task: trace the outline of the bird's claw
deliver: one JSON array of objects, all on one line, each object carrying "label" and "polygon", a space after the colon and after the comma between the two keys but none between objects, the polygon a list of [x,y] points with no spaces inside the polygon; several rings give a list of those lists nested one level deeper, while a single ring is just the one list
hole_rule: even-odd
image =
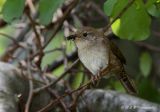
[{"label": "bird's claw", "polygon": [[98,83],[97,82],[101,77],[100,73],[99,73],[96,75],[91,77],[91,79],[93,86],[97,86]]}]

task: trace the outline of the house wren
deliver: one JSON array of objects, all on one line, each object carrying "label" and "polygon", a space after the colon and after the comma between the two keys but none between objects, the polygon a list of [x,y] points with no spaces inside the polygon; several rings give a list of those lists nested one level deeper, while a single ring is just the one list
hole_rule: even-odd
[{"label": "house wren", "polygon": [[121,52],[115,44],[105,36],[103,31],[98,30],[94,28],[89,27],[85,27],[80,30],[67,37],[68,40],[74,40],[75,43],[78,49],[78,55],[80,60],[87,69],[92,73],[94,77],[97,77],[98,74],[102,75],[113,74],[119,79],[122,85],[123,85],[127,92],[132,93],[130,94],[135,94],[136,92],[135,86],[134,86],[132,81],[129,78],[125,70],[123,65],[126,63],[125,59]]}]

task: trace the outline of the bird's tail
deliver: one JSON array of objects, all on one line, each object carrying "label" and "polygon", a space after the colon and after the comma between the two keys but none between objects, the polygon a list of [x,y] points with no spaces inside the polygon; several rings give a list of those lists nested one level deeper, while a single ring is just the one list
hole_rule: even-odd
[{"label": "bird's tail", "polygon": [[123,70],[120,74],[116,75],[116,76],[120,81],[122,85],[123,85],[125,89],[129,94],[133,94],[134,95],[138,94],[138,92],[132,79],[130,78],[129,77],[127,73],[126,73],[124,69]]}]

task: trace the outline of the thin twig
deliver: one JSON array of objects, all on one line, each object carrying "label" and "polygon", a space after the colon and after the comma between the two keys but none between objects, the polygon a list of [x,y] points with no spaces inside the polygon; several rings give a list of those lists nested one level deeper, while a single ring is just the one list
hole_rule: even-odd
[{"label": "thin twig", "polygon": [[[5,52],[6,53],[2,53],[4,54],[0,57],[0,60],[5,62],[9,61],[11,56],[9,55],[13,55],[15,52],[19,47],[17,44],[14,43],[10,45]],[[24,41],[24,40],[26,36],[25,36],[30,30],[30,26],[31,26],[27,21],[26,27],[20,31],[20,32],[16,38],[15,38],[17,42],[21,42]],[[39,13],[37,13],[33,15],[33,19],[37,18],[38,14]]]},{"label": "thin twig", "polygon": [[64,13],[62,17],[63,18],[58,19],[60,20],[55,24],[54,30],[51,37],[47,40],[43,47],[43,49],[49,44],[54,37],[55,35],[59,30],[63,24],[64,21],[70,13],[74,7],[78,4],[79,0],[73,0],[72,2],[68,7]]},{"label": "thin twig", "polygon": [[43,108],[38,111],[39,112],[45,112],[56,106],[59,102],[61,98],[62,99],[65,98],[67,96],[79,91],[80,90],[84,89],[84,90],[91,86],[93,82],[93,80],[95,81],[99,81],[105,74],[109,73],[110,68],[108,68],[104,69],[104,70],[100,72],[101,77],[99,78],[92,79],[94,80],[91,79],[85,84],[76,89],[71,91],[71,92],[64,93],[63,95],[56,99],[51,101],[50,103]]},{"label": "thin twig", "polygon": [[[63,50],[62,49],[63,53],[63,57],[64,61],[63,59],[64,70],[65,72],[68,68],[68,60],[66,50],[66,42],[65,40],[63,44],[62,42],[62,46]],[[68,91],[72,90],[70,84],[69,85],[69,80],[64,80],[63,83],[64,87],[66,87],[67,91],[70,90]],[[74,95],[71,95],[71,99],[74,99]],[[67,74],[66,73],[66,75],[67,75]]]},{"label": "thin twig", "polygon": [[79,91],[79,92],[76,96],[72,103],[71,103],[70,107],[72,111],[76,111],[77,101],[78,103],[79,98],[83,93],[86,89],[87,88],[84,88]]},{"label": "thin twig", "polygon": [[157,47],[144,42],[136,42],[137,45],[141,47],[143,47],[151,51],[158,52],[160,52],[160,47]]},{"label": "thin twig", "polygon": [[[76,89],[71,91],[71,92],[68,93],[64,93],[63,95],[58,98],[54,100],[50,101],[50,103],[43,108],[38,111],[39,112],[45,112],[49,110],[58,104],[60,99],[62,99],[67,96],[76,92],[82,89],[86,89],[88,87],[92,84],[92,80],[89,80],[87,83],[80,87]],[[96,78],[95,81],[97,80]]]},{"label": "thin twig", "polygon": [[[43,51],[44,55],[48,53],[51,53],[57,51],[61,51],[63,49],[59,48],[54,48],[54,49]],[[37,51],[37,52],[30,57],[30,61],[31,60],[35,57],[41,54],[40,50]]]},{"label": "thin twig", "polygon": [[[61,59],[55,60],[48,66],[46,73],[47,72],[51,72],[63,64],[64,59],[63,58],[59,58]],[[77,55],[77,51],[73,51],[73,52],[67,55],[67,57],[68,61],[72,61],[76,60],[78,56]]]},{"label": "thin twig", "polygon": [[[54,98],[58,98],[59,96],[55,90],[53,90],[50,86],[47,90],[49,91]],[[60,100],[60,103],[65,112],[69,112],[69,111],[66,105],[63,101],[64,100]],[[47,78],[46,79],[46,75],[41,75],[43,80],[45,81],[45,84],[49,84],[49,82]],[[46,71],[47,70],[44,70],[44,74]]]},{"label": "thin twig", "polygon": [[59,81],[65,76],[66,76],[67,73],[79,62],[79,59],[77,59],[64,73],[63,72],[59,78],[56,79],[58,80],[53,81],[50,83],[40,88],[34,90],[34,94],[36,94],[48,88],[49,87],[54,85]]},{"label": "thin twig", "polygon": [[44,52],[43,54],[43,49],[41,41],[41,38],[36,28],[36,25],[29,12],[27,11],[26,10],[26,15],[27,15],[31,23],[33,30],[35,34],[36,39],[36,43],[35,43],[38,50],[39,48],[40,53],[39,54],[39,58],[37,62],[36,61],[36,65],[40,68],[41,62],[44,55],[43,56]]},{"label": "thin twig", "polygon": [[36,42],[37,48],[40,48],[40,52],[42,48],[41,39],[41,38],[36,28],[35,22],[34,21],[28,11],[26,11],[26,15],[27,15],[31,23],[33,30],[35,34],[36,40],[37,44]]},{"label": "thin twig", "polygon": [[93,80],[96,81],[98,81],[105,75],[103,74],[107,74],[109,72],[109,68],[108,68],[103,71],[101,71],[100,75],[101,73],[101,77],[97,79],[95,78],[96,79],[92,79],[94,80],[91,79],[85,84],[76,89],[71,91],[71,92],[64,93],[63,95],[56,99],[51,101],[50,103],[43,108],[38,111],[39,112],[45,112],[56,106],[59,102],[59,100],[65,98],[67,96],[79,91],[80,90],[84,90],[91,86],[93,84]]},{"label": "thin twig", "polygon": [[[60,100],[59,100],[61,105],[64,110],[64,112],[70,112],[67,107],[66,105],[62,100],[61,98]],[[57,98],[61,97],[53,90],[54,89],[49,88],[48,87],[49,92],[54,96]]]},{"label": "thin twig", "polygon": [[24,47],[20,44],[18,42],[15,38],[9,35],[4,33],[0,33],[0,35],[1,35],[9,39],[14,42],[14,43],[20,47],[22,47],[22,48]]},{"label": "thin twig", "polygon": [[[30,106],[32,101],[33,95],[33,80],[29,80],[29,93],[27,101],[25,107],[25,112],[30,112]],[[27,67],[27,71],[30,79],[31,78],[32,79],[33,78],[32,75],[30,68],[31,65],[30,64],[29,56],[27,61],[29,62],[27,62],[28,66]]]},{"label": "thin twig", "polygon": [[111,25],[119,18],[125,13],[128,9],[135,1],[136,0],[130,0],[127,5],[123,8],[117,16],[105,27],[103,29],[104,32],[107,32]]},{"label": "thin twig", "polygon": [[[43,49],[47,48],[46,47],[51,41],[55,36],[60,29],[63,24],[64,21],[70,13],[72,9],[76,6],[79,0],[73,0],[71,4],[70,3],[67,9],[64,13],[62,17],[63,18],[61,18],[57,21],[56,22],[54,25],[54,30],[53,28],[52,34],[48,40],[47,40],[42,48]],[[32,60],[36,55],[37,57],[37,53],[38,55],[40,51],[38,49],[38,52],[37,52],[32,56],[31,57]]]},{"label": "thin twig", "polygon": [[108,18],[107,17],[102,10],[95,2],[91,1],[92,2],[89,2],[91,6],[92,7],[96,10],[94,11],[98,11],[96,12],[103,17],[103,18],[107,20]]},{"label": "thin twig", "polygon": [[44,54],[52,53],[56,51],[62,51],[64,49],[60,48],[55,48],[53,49],[44,51]]},{"label": "thin twig", "polygon": [[36,11],[36,9],[35,8],[32,0],[26,0],[26,2],[28,5],[32,13],[35,13]]}]

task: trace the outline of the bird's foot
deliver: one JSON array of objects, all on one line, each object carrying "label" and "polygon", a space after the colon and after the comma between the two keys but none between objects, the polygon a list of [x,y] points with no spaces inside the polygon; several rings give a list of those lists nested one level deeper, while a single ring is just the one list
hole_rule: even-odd
[{"label": "bird's foot", "polygon": [[99,83],[99,81],[97,80],[101,79],[101,76],[99,72],[97,75],[91,77],[91,79],[93,86],[97,86]]},{"label": "bird's foot", "polygon": [[96,85],[96,81],[95,76],[92,76],[91,79],[92,85],[95,86]]}]

